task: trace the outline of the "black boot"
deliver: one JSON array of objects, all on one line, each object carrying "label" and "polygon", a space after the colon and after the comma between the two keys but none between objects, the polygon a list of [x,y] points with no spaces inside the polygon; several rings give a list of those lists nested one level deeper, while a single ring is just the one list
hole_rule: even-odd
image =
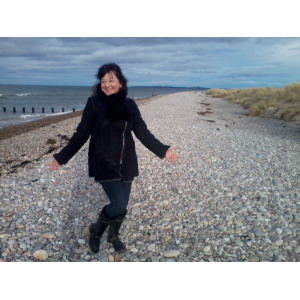
[{"label": "black boot", "polygon": [[90,234],[88,244],[89,248],[93,253],[97,253],[99,252],[100,240],[104,232],[108,226],[110,224],[114,221],[109,219],[105,216],[103,209],[101,213],[100,213],[96,223],[92,223],[89,227]]},{"label": "black boot", "polygon": [[115,250],[115,251],[120,252],[124,252],[126,251],[126,247],[122,241],[118,238],[120,228],[125,218],[125,215],[124,215],[116,218],[110,225],[109,230],[109,234],[107,240],[108,242],[112,243]]}]

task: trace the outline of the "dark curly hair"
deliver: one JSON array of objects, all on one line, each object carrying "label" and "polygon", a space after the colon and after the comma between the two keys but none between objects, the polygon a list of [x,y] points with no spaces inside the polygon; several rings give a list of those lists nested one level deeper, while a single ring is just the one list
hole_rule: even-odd
[{"label": "dark curly hair", "polygon": [[101,88],[101,79],[108,73],[114,73],[120,82],[122,86],[121,90],[126,93],[125,94],[126,97],[128,93],[127,84],[127,80],[123,74],[120,67],[117,64],[113,63],[106,63],[108,64],[103,64],[98,70],[97,74],[94,76],[96,77],[98,81],[92,88],[92,95],[100,95],[102,91]]}]

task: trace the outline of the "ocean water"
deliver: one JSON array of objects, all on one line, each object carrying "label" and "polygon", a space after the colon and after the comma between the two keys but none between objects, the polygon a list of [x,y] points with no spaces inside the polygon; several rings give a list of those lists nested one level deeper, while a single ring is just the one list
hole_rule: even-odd
[{"label": "ocean water", "polygon": [[[22,85],[0,85],[0,128],[15,124],[19,124],[51,116],[59,115],[63,114],[62,110],[64,107],[64,113],[72,112],[74,108],[77,111],[83,109],[89,96],[91,95],[91,87],[69,86],[44,86]],[[166,94],[187,91],[202,91],[207,89],[205,88],[186,88],[164,87],[128,87],[128,97],[135,99],[147,98],[156,95]],[[2,111],[5,106],[6,112]],[[41,112],[44,107],[45,113]],[[12,112],[15,107],[16,112]],[[25,113],[23,113],[23,108],[25,108]],[[34,113],[32,113],[32,108],[34,108]],[[52,113],[52,108],[54,109],[54,113]]]}]

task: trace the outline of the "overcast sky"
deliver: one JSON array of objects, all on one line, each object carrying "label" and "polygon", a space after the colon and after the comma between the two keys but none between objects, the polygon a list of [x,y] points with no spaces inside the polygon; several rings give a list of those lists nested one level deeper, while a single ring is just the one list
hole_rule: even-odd
[{"label": "overcast sky", "polygon": [[221,88],[238,88],[258,86],[275,86],[280,87],[295,82],[300,82],[300,38],[183,38],[124,38],[15,38],[0,38],[0,84],[69,85],[92,86],[95,82],[95,75],[100,65],[109,62],[114,62],[119,64],[128,80],[128,86],[148,86],[152,85]]}]

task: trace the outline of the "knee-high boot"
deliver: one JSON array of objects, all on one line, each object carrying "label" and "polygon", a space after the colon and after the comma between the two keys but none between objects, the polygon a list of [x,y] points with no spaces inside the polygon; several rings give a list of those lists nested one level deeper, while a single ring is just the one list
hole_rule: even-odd
[{"label": "knee-high boot", "polygon": [[103,209],[102,211],[99,215],[97,220],[96,223],[92,223],[89,227],[90,234],[88,244],[89,248],[93,253],[97,253],[99,252],[100,240],[104,232],[108,226],[108,225],[112,223],[114,221],[107,218],[107,217]]},{"label": "knee-high boot", "polygon": [[124,252],[126,251],[126,247],[123,242],[119,239],[119,231],[122,224],[125,218],[126,213],[125,215],[119,216],[110,224],[109,229],[109,234],[107,240],[108,242],[112,243],[115,250],[115,251],[120,252]]}]

